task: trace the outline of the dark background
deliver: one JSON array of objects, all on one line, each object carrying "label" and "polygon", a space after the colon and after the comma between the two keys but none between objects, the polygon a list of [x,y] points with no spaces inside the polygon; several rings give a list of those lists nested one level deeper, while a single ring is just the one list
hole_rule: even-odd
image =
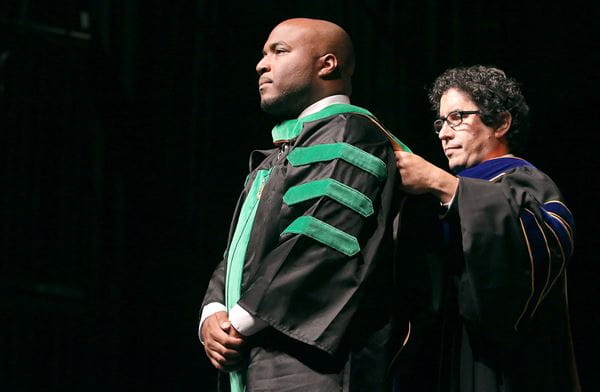
[{"label": "dark background", "polygon": [[352,102],[370,109],[414,151],[443,166],[445,161],[430,126],[432,119],[426,98],[426,87],[447,67],[479,63],[496,65],[521,82],[531,109],[533,129],[526,158],[553,177],[562,190],[578,224],[577,247],[569,268],[570,311],[583,390],[598,390],[600,383],[596,362],[600,316],[597,303],[600,268],[596,254],[599,193],[598,179],[598,58],[597,9],[571,2],[553,8],[536,4],[469,2],[460,0],[407,2],[357,0],[309,2],[252,2],[119,0],[3,1],[0,6],[0,212],[0,389],[4,391],[211,391],[215,377],[196,338],[198,309],[213,266],[220,260],[233,207],[247,172],[247,157],[252,148],[269,148],[272,119],[259,111],[255,66],[268,33],[280,20],[297,16],[326,18],[344,26],[353,38],[358,58]]}]

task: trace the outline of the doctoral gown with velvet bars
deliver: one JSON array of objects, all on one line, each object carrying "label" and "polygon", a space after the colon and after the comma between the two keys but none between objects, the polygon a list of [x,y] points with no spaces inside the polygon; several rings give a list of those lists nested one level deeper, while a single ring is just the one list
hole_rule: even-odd
[{"label": "doctoral gown with velvet bars", "polygon": [[[278,141],[280,147],[266,151],[255,151],[251,154],[249,175],[232,223],[233,233],[241,206],[257,172],[270,169],[268,180],[262,189],[245,257],[239,305],[255,317],[266,322],[269,326],[249,338],[249,349],[245,378],[247,391],[384,391],[387,368],[399,335],[392,333],[391,302],[393,247],[393,219],[398,213],[401,196],[398,192],[395,160],[391,144],[373,120],[363,114],[343,113],[303,123],[299,135],[292,135],[291,140]],[[203,304],[225,301],[224,290],[227,265],[225,259],[216,269],[211,279]],[[332,192],[346,196],[333,197]]]},{"label": "doctoral gown with velvet bars", "polygon": [[[528,162],[518,158],[507,157],[489,160],[459,173],[459,188],[450,209],[441,221],[437,232],[428,227],[426,233],[413,230],[408,236],[430,238],[430,245],[425,257],[417,257],[411,253],[413,263],[431,267],[420,288],[432,288],[418,297],[432,299],[431,309],[440,315],[439,323],[420,320],[423,327],[434,332],[428,335],[416,326],[418,338],[407,351],[421,364],[431,363],[411,373],[413,387],[407,390],[466,392],[568,392],[580,390],[573,351],[567,303],[566,264],[573,251],[574,222],[559,190],[550,178]],[[413,270],[412,277],[420,275]]]}]

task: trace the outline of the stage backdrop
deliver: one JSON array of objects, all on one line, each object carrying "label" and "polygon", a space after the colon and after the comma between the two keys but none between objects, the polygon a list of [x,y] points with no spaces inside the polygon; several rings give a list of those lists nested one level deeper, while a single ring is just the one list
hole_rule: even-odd
[{"label": "stage backdrop", "polygon": [[368,108],[416,152],[443,166],[444,159],[430,125],[433,118],[426,99],[426,88],[445,68],[476,63],[498,65],[520,81],[532,110],[532,133],[526,158],[553,177],[564,193],[579,225],[575,256],[569,268],[570,302],[575,343],[584,390],[597,390],[600,382],[594,357],[599,348],[596,330],[600,325],[596,225],[600,195],[597,179],[598,114],[597,98],[598,52],[597,10],[571,4],[551,9],[535,4],[475,4],[463,0],[410,2],[351,0],[308,2],[250,2],[127,0],[122,1],[72,0],[58,3],[39,0],[20,0],[0,4],[0,178],[2,182],[0,244],[0,389],[9,391],[213,391],[215,376],[196,337],[199,306],[212,269],[222,256],[231,213],[247,172],[247,156],[253,148],[269,148],[273,119],[259,111],[255,66],[270,29],[284,18],[302,16],[330,19],[346,28],[354,40],[357,56],[353,102]]}]

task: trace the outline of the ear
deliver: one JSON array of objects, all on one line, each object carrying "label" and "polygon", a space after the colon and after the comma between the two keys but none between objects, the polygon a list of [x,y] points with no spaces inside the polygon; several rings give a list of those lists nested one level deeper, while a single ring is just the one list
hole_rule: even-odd
[{"label": "ear", "polygon": [[323,78],[327,78],[334,74],[338,71],[338,60],[334,54],[329,53],[324,55],[319,58],[319,67],[318,76]]},{"label": "ear", "polygon": [[504,137],[505,137],[511,126],[512,122],[512,118],[511,114],[507,111],[501,115],[501,121],[499,126],[495,129],[494,134],[496,138],[496,139],[500,139]]}]

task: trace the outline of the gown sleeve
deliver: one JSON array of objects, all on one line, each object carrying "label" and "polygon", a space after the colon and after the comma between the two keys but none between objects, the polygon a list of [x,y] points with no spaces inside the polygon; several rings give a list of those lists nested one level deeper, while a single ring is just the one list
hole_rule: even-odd
[{"label": "gown sleeve", "polygon": [[225,273],[226,261],[224,258],[217,266],[214,271],[210,279],[208,287],[205,294],[204,299],[202,303],[201,311],[207,304],[217,302],[215,303],[225,304],[225,297],[224,293],[225,281]]},{"label": "gown sleeve", "polygon": [[536,169],[522,166],[493,181],[465,178],[460,178],[457,198],[447,219],[459,220],[464,256],[464,264],[458,277],[458,301],[459,311],[467,327],[493,339],[508,340],[519,330],[527,327],[548,294],[564,274],[565,264],[572,252],[573,246],[574,225],[572,216],[563,202],[559,190],[548,177]]}]

